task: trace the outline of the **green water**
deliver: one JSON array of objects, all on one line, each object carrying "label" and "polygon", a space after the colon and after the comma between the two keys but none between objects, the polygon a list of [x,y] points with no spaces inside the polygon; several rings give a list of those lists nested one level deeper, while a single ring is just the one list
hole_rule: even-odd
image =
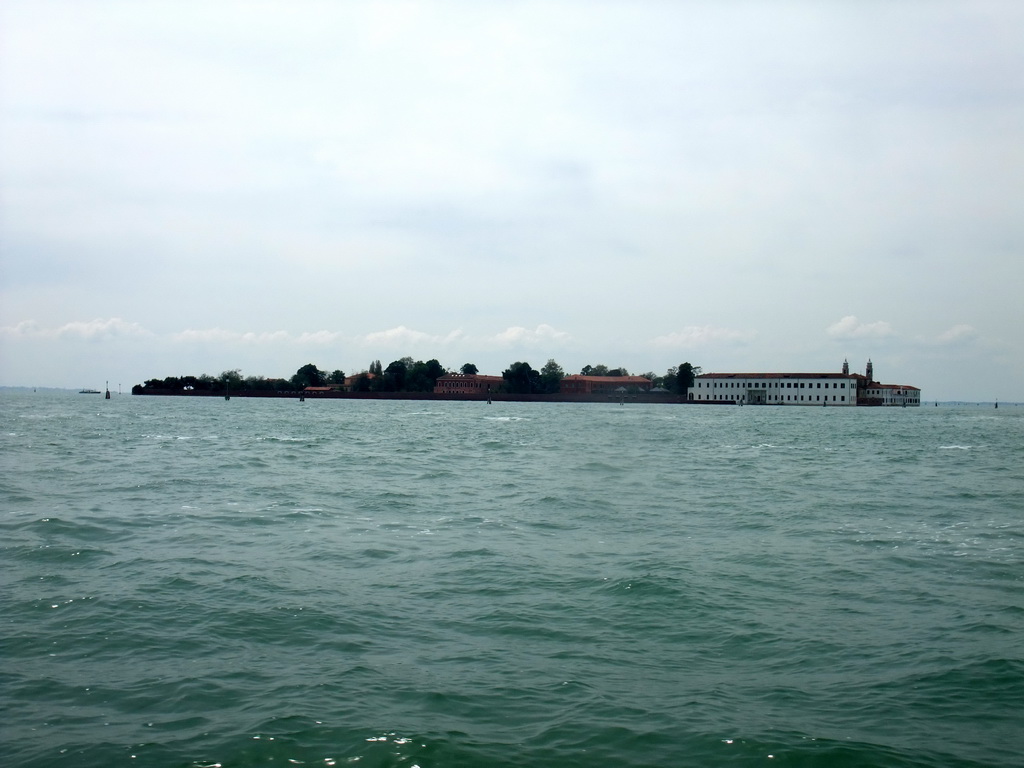
[{"label": "green water", "polygon": [[14,394],[0,397],[0,660],[4,766],[534,766],[1019,766],[1024,749],[1024,408],[825,409],[679,406],[186,399]]}]

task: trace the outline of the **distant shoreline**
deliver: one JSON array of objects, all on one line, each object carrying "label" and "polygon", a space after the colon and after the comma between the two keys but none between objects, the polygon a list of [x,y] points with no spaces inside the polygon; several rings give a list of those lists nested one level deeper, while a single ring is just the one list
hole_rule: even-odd
[{"label": "distant shoreline", "polygon": [[[473,402],[509,402],[618,403],[698,404],[671,393],[655,393],[641,392],[624,394],[521,394],[499,393],[485,394],[414,392],[347,392],[338,390],[310,392],[296,391],[246,390],[233,391],[195,390],[190,391],[172,390],[151,390],[147,389],[131,393],[136,396],[199,397],[224,397],[305,399],[316,400],[406,400],[410,401]],[[735,404],[735,401],[721,401],[720,404]]]},{"label": "distant shoreline", "polygon": [[[444,395],[429,393],[397,392],[389,393],[350,393],[342,392],[320,393],[243,391],[229,392],[231,397],[275,398],[344,399],[454,401],[487,401],[487,395]],[[494,394],[491,399],[495,402],[618,402],[623,398],[618,396],[578,395],[522,395]],[[1024,401],[930,400],[921,402],[921,407],[950,406],[979,407],[994,408],[997,401],[1000,407],[1018,407],[1024,405]],[[80,394],[80,388],[59,387],[0,385],[0,393]],[[655,394],[642,393],[626,395],[625,402],[634,402],[688,405],[709,403],[687,402],[673,394]],[[187,392],[163,390],[137,393],[142,396],[195,397],[224,397],[224,391],[201,391]],[[121,392],[111,391],[112,397],[136,394],[129,391]],[[736,401],[713,401],[709,404],[735,405]]]}]

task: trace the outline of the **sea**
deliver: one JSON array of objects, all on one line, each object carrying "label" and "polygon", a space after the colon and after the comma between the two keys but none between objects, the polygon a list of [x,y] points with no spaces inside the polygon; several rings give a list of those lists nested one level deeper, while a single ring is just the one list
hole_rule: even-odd
[{"label": "sea", "polygon": [[0,394],[0,763],[7,768],[147,766],[194,768],[269,766],[616,768],[693,766],[1005,768],[1024,766],[1024,407],[817,408],[672,405],[192,398],[21,392]]}]

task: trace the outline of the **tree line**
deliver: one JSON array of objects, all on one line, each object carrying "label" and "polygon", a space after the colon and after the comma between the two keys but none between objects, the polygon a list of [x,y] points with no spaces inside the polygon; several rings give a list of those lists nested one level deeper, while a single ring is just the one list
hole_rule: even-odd
[{"label": "tree line", "polygon": [[[299,392],[309,387],[345,388],[355,392],[432,392],[438,378],[449,373],[476,374],[480,371],[474,363],[466,363],[456,371],[447,370],[435,358],[424,362],[404,357],[383,366],[379,360],[373,361],[366,370],[349,377],[340,369],[326,371],[311,363],[302,366],[288,379],[257,376],[242,377],[240,369],[227,370],[216,376],[205,374],[146,380],[144,384],[133,387],[133,392],[164,390],[187,392],[192,391],[224,391],[229,392],[258,391]],[[553,394],[559,392],[561,381],[567,374],[553,358],[538,370],[525,361],[513,362],[502,374],[503,381],[496,391],[512,394]],[[649,372],[637,374],[651,380],[653,386],[678,394],[685,393],[701,369],[686,362],[670,368],[662,375]],[[622,377],[631,375],[625,367],[610,368],[603,364],[583,366],[580,375]]]}]

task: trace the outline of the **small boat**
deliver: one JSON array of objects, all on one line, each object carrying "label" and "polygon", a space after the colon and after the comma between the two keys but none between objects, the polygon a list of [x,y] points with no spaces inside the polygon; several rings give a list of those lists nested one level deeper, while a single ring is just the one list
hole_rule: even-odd
[{"label": "small boat", "polygon": [[103,394],[98,390],[86,388],[81,390],[80,390],[79,394]]}]

